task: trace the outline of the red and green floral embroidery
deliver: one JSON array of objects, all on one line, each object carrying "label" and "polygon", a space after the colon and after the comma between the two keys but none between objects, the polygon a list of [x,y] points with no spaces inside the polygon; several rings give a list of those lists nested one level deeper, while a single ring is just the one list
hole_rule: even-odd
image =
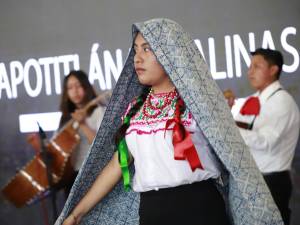
[{"label": "red and green floral embroidery", "polygon": [[[127,134],[135,131],[139,134],[145,134],[156,133],[159,131],[165,131],[164,127],[167,120],[173,118],[174,116],[176,104],[178,98],[178,94],[175,89],[174,91],[166,93],[154,94],[151,90],[148,96],[140,110],[131,118],[130,122],[130,126],[127,131]],[[184,113],[181,116],[182,124],[185,126],[189,126],[191,123],[192,116],[190,112],[186,109]],[[134,100],[128,108],[127,113],[134,104]]]}]

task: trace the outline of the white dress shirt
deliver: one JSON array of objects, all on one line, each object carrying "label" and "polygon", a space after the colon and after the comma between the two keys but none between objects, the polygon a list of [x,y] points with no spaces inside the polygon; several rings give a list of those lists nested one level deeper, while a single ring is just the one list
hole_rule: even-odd
[{"label": "white dress shirt", "polygon": [[253,129],[252,130],[248,130],[240,128],[240,132],[245,142],[249,147],[252,154],[258,166],[262,173],[266,173],[277,172],[291,169],[292,160],[294,156],[296,146],[299,135],[299,128],[300,124],[299,115],[299,110],[295,102],[289,93],[284,90],[278,90],[283,88],[278,81],[275,81],[266,88],[260,93],[256,93],[252,96],[258,96],[261,106],[259,115],[254,119],[254,116],[244,116],[239,113],[239,108],[243,105],[237,104],[232,108],[232,112],[238,112],[236,115],[233,115],[235,120],[238,121],[250,123],[254,120]]}]

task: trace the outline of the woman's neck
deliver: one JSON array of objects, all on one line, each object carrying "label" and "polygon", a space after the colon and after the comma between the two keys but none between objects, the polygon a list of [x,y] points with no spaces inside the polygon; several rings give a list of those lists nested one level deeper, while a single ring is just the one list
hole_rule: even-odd
[{"label": "woman's neck", "polygon": [[172,84],[168,85],[160,86],[152,86],[152,89],[154,94],[167,93],[173,91],[175,88],[176,87]]},{"label": "woman's neck", "polygon": [[76,109],[80,109],[83,108],[84,104],[81,103],[79,104],[74,105],[76,106]]}]

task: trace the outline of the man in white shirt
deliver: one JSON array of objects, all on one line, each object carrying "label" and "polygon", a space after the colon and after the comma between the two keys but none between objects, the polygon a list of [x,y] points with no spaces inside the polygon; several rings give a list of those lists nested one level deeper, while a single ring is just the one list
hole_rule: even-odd
[{"label": "man in white shirt", "polygon": [[299,134],[299,110],[291,95],[281,86],[279,79],[283,63],[283,56],[279,51],[260,48],[250,54],[252,54],[251,64],[248,73],[248,78],[251,85],[257,92],[247,98],[241,109],[237,108],[242,104],[234,104],[232,108],[232,112],[238,112],[234,116],[234,118],[240,128],[240,132],[245,142],[249,147],[258,166],[261,171],[284,220],[285,224],[289,224],[290,216],[289,202],[292,190],[292,184],[290,176],[290,170],[296,147]]}]

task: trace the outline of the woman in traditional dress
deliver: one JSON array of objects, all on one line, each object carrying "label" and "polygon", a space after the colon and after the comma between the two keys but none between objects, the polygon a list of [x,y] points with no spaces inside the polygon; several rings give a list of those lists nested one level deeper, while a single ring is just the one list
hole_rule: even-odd
[{"label": "woman in traditional dress", "polygon": [[[168,19],[155,19],[133,25],[133,44],[123,70],[116,85],[102,123],[90,153],[76,180],[64,209],[56,224],[109,224],[113,225],[128,224],[140,225],[177,224],[248,224],[282,224],[282,220],[262,177],[248,149],[244,143],[235,125],[224,97],[212,77],[193,40],[177,23]],[[116,148],[111,148],[114,141]],[[118,182],[123,175],[123,182]]]}]

